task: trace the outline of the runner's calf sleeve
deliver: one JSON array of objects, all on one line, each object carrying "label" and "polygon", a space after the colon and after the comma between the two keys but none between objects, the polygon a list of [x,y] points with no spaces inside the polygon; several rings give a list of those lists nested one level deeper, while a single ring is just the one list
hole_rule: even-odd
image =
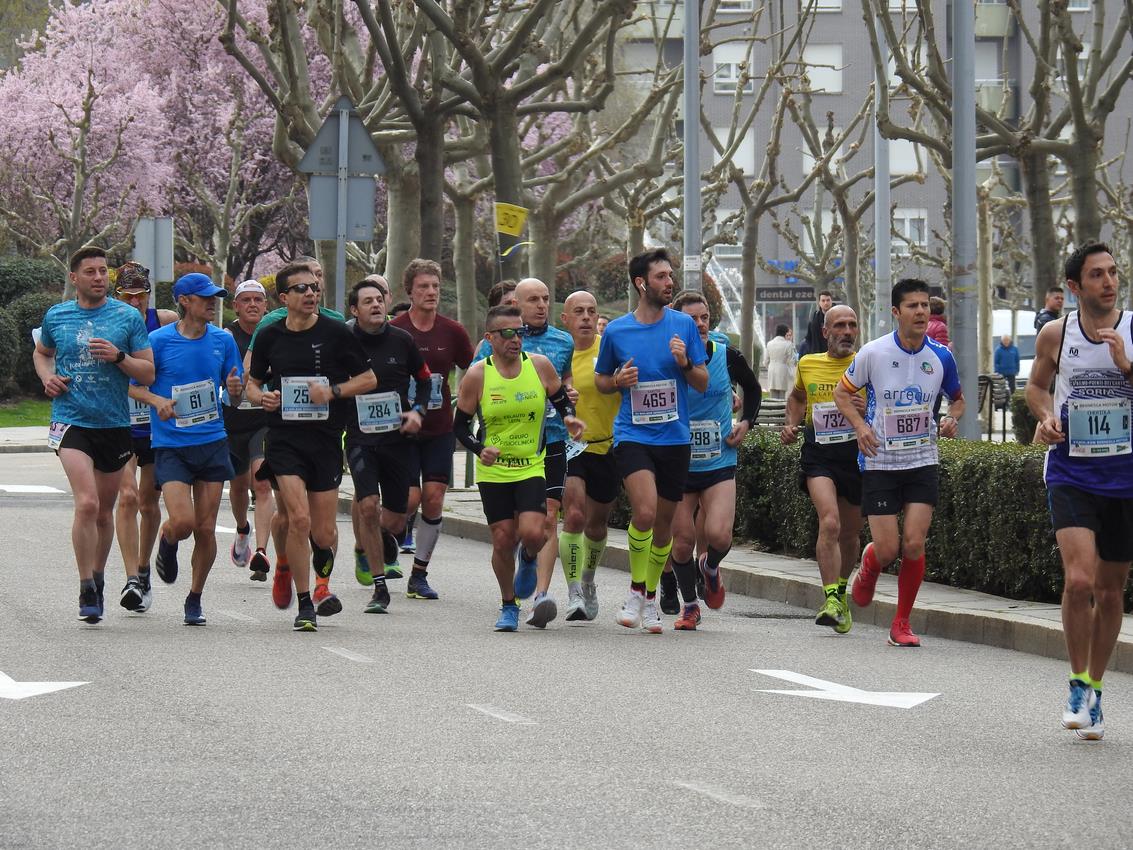
[{"label": "runner's calf sleeve", "polygon": [[606,538],[604,537],[599,540],[594,540],[585,535],[583,537],[585,553],[584,571],[592,573],[596,570],[600,562],[606,546]]},{"label": "runner's calf sleeve", "polygon": [[901,558],[898,576],[898,597],[896,619],[908,619],[913,608],[917,594],[924,578],[926,567],[925,555],[921,555],[918,559]]},{"label": "runner's calf sleeve", "polygon": [[334,563],[334,553],[332,549],[320,547],[311,540],[312,554],[312,564],[315,572],[321,578],[329,578],[332,574]]},{"label": "runner's calf sleeve", "polygon": [[652,531],[642,531],[636,528],[631,521],[627,530],[627,543],[629,551],[629,558],[632,583],[645,584],[649,568],[649,554],[652,541]]},{"label": "runner's calf sleeve", "polygon": [[657,590],[665,564],[669,558],[672,548],[672,538],[667,543],[659,547],[655,544],[651,543],[649,554],[648,572],[646,578],[646,590],[648,594]]},{"label": "runner's calf sleeve", "polygon": [[423,568],[428,566],[440,533],[443,517],[432,519],[425,517],[422,513],[421,522],[417,529],[416,540],[416,551],[414,559],[415,566]]},{"label": "runner's calf sleeve", "polygon": [[582,533],[571,533],[564,531],[559,534],[559,553],[565,577],[569,585],[579,581],[584,557],[584,546]]},{"label": "runner's calf sleeve", "polygon": [[400,546],[399,542],[392,533],[382,528],[381,533],[383,549],[384,564],[397,564]]},{"label": "runner's calf sleeve", "polygon": [[716,549],[709,544],[707,554],[707,566],[708,570],[714,573],[718,570],[719,566],[730,550],[730,546],[722,550]]},{"label": "runner's calf sleeve", "polygon": [[689,604],[697,601],[696,582],[696,568],[694,562],[691,558],[687,561],[680,564],[674,560],[672,564],[683,602]]}]

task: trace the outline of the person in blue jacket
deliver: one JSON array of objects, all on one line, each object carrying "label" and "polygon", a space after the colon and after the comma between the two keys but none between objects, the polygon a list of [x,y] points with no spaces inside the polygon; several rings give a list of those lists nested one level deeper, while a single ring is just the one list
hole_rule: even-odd
[{"label": "person in blue jacket", "polygon": [[1011,394],[1016,391],[1016,380],[1020,370],[1020,357],[1018,349],[1014,344],[1011,335],[1003,335],[994,353],[994,371],[1006,378]]}]

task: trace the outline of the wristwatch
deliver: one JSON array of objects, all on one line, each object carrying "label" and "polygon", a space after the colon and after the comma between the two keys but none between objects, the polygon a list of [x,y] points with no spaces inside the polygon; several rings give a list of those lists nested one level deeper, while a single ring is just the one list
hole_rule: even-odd
[{"label": "wristwatch", "polygon": [[124,351],[120,350],[119,351],[114,361],[115,364],[119,364],[123,362],[127,355]]},{"label": "wristwatch", "polygon": [[426,414],[425,411],[420,404],[414,404],[410,409],[415,412],[423,418],[424,418]]},{"label": "wristwatch", "polygon": [[331,386],[331,390],[332,394],[335,399],[341,399],[341,392],[342,394],[341,386],[337,384]]}]

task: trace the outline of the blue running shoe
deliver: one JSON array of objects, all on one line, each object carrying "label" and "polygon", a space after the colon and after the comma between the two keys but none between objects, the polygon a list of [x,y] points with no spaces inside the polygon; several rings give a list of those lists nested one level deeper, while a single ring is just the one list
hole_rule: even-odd
[{"label": "blue running shoe", "polygon": [[412,572],[407,583],[406,597],[411,599],[428,600],[437,600],[440,595],[427,583],[427,574],[419,572]]},{"label": "blue running shoe", "polygon": [[499,617],[495,624],[495,631],[500,632],[513,632],[517,631],[519,622],[519,606],[514,603],[506,603],[501,606]]},{"label": "blue running shoe", "polygon": [[1091,712],[1096,702],[1096,692],[1090,685],[1077,679],[1071,679],[1069,683],[1069,697],[1062,716],[1062,724],[1064,728],[1077,730],[1086,728],[1092,724]]},{"label": "blue running shoe", "polygon": [[102,617],[102,609],[97,596],[97,592],[92,588],[80,590],[79,607],[79,619],[91,624],[98,623]]},{"label": "blue running shoe", "polygon": [[1102,740],[1104,733],[1104,721],[1101,703],[1102,692],[1094,689],[1095,699],[1093,706],[1089,709],[1090,724],[1084,728],[1080,728],[1075,730],[1077,736],[1082,739],[1087,740]]},{"label": "blue running shoe", "polygon": [[528,560],[523,557],[523,548],[522,543],[517,545],[515,554],[516,570],[513,582],[513,589],[518,599],[527,599],[535,592],[537,585],[537,559]]},{"label": "blue running shoe", "polygon": [[413,530],[411,527],[407,532],[403,542],[400,547],[401,553],[413,554],[416,550]]},{"label": "blue running shoe", "polygon": [[168,543],[160,533],[158,539],[158,551],[155,561],[155,568],[160,578],[167,584],[171,584],[176,581],[178,574],[177,552],[178,546],[176,542]]},{"label": "blue running shoe", "polygon": [[199,598],[195,600],[187,597],[184,603],[184,621],[185,625],[196,626],[202,626],[206,625],[206,619],[203,613],[201,602]]}]

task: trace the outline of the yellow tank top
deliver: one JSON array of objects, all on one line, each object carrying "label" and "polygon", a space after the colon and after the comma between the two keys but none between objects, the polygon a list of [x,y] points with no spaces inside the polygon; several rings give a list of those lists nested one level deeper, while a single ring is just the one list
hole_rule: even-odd
[{"label": "yellow tank top", "polygon": [[[795,388],[806,393],[807,400],[804,423],[808,425],[812,424],[812,409],[814,404],[833,402],[833,391],[853,359],[854,353],[842,359],[834,358],[825,352],[816,354],[806,355],[799,360],[796,373]],[[864,395],[864,390],[858,393]]]},{"label": "yellow tank top", "polygon": [[587,443],[586,452],[602,455],[608,453],[612,445],[613,424],[621,402],[621,393],[604,394],[598,391],[595,385],[595,375],[594,368],[598,354],[601,337],[596,335],[593,345],[585,350],[575,349],[572,362],[572,385],[580,393],[576,407],[577,415],[586,425],[582,440]]},{"label": "yellow tank top", "polygon": [[544,426],[546,419],[546,392],[536,369],[526,353],[521,353],[520,373],[514,378],[504,378],[496,368],[490,355],[484,362],[484,381],[477,413],[483,429],[484,446],[500,448],[500,456],[493,465],[487,467],[478,458],[476,464],[477,481],[507,483],[544,476]]}]

